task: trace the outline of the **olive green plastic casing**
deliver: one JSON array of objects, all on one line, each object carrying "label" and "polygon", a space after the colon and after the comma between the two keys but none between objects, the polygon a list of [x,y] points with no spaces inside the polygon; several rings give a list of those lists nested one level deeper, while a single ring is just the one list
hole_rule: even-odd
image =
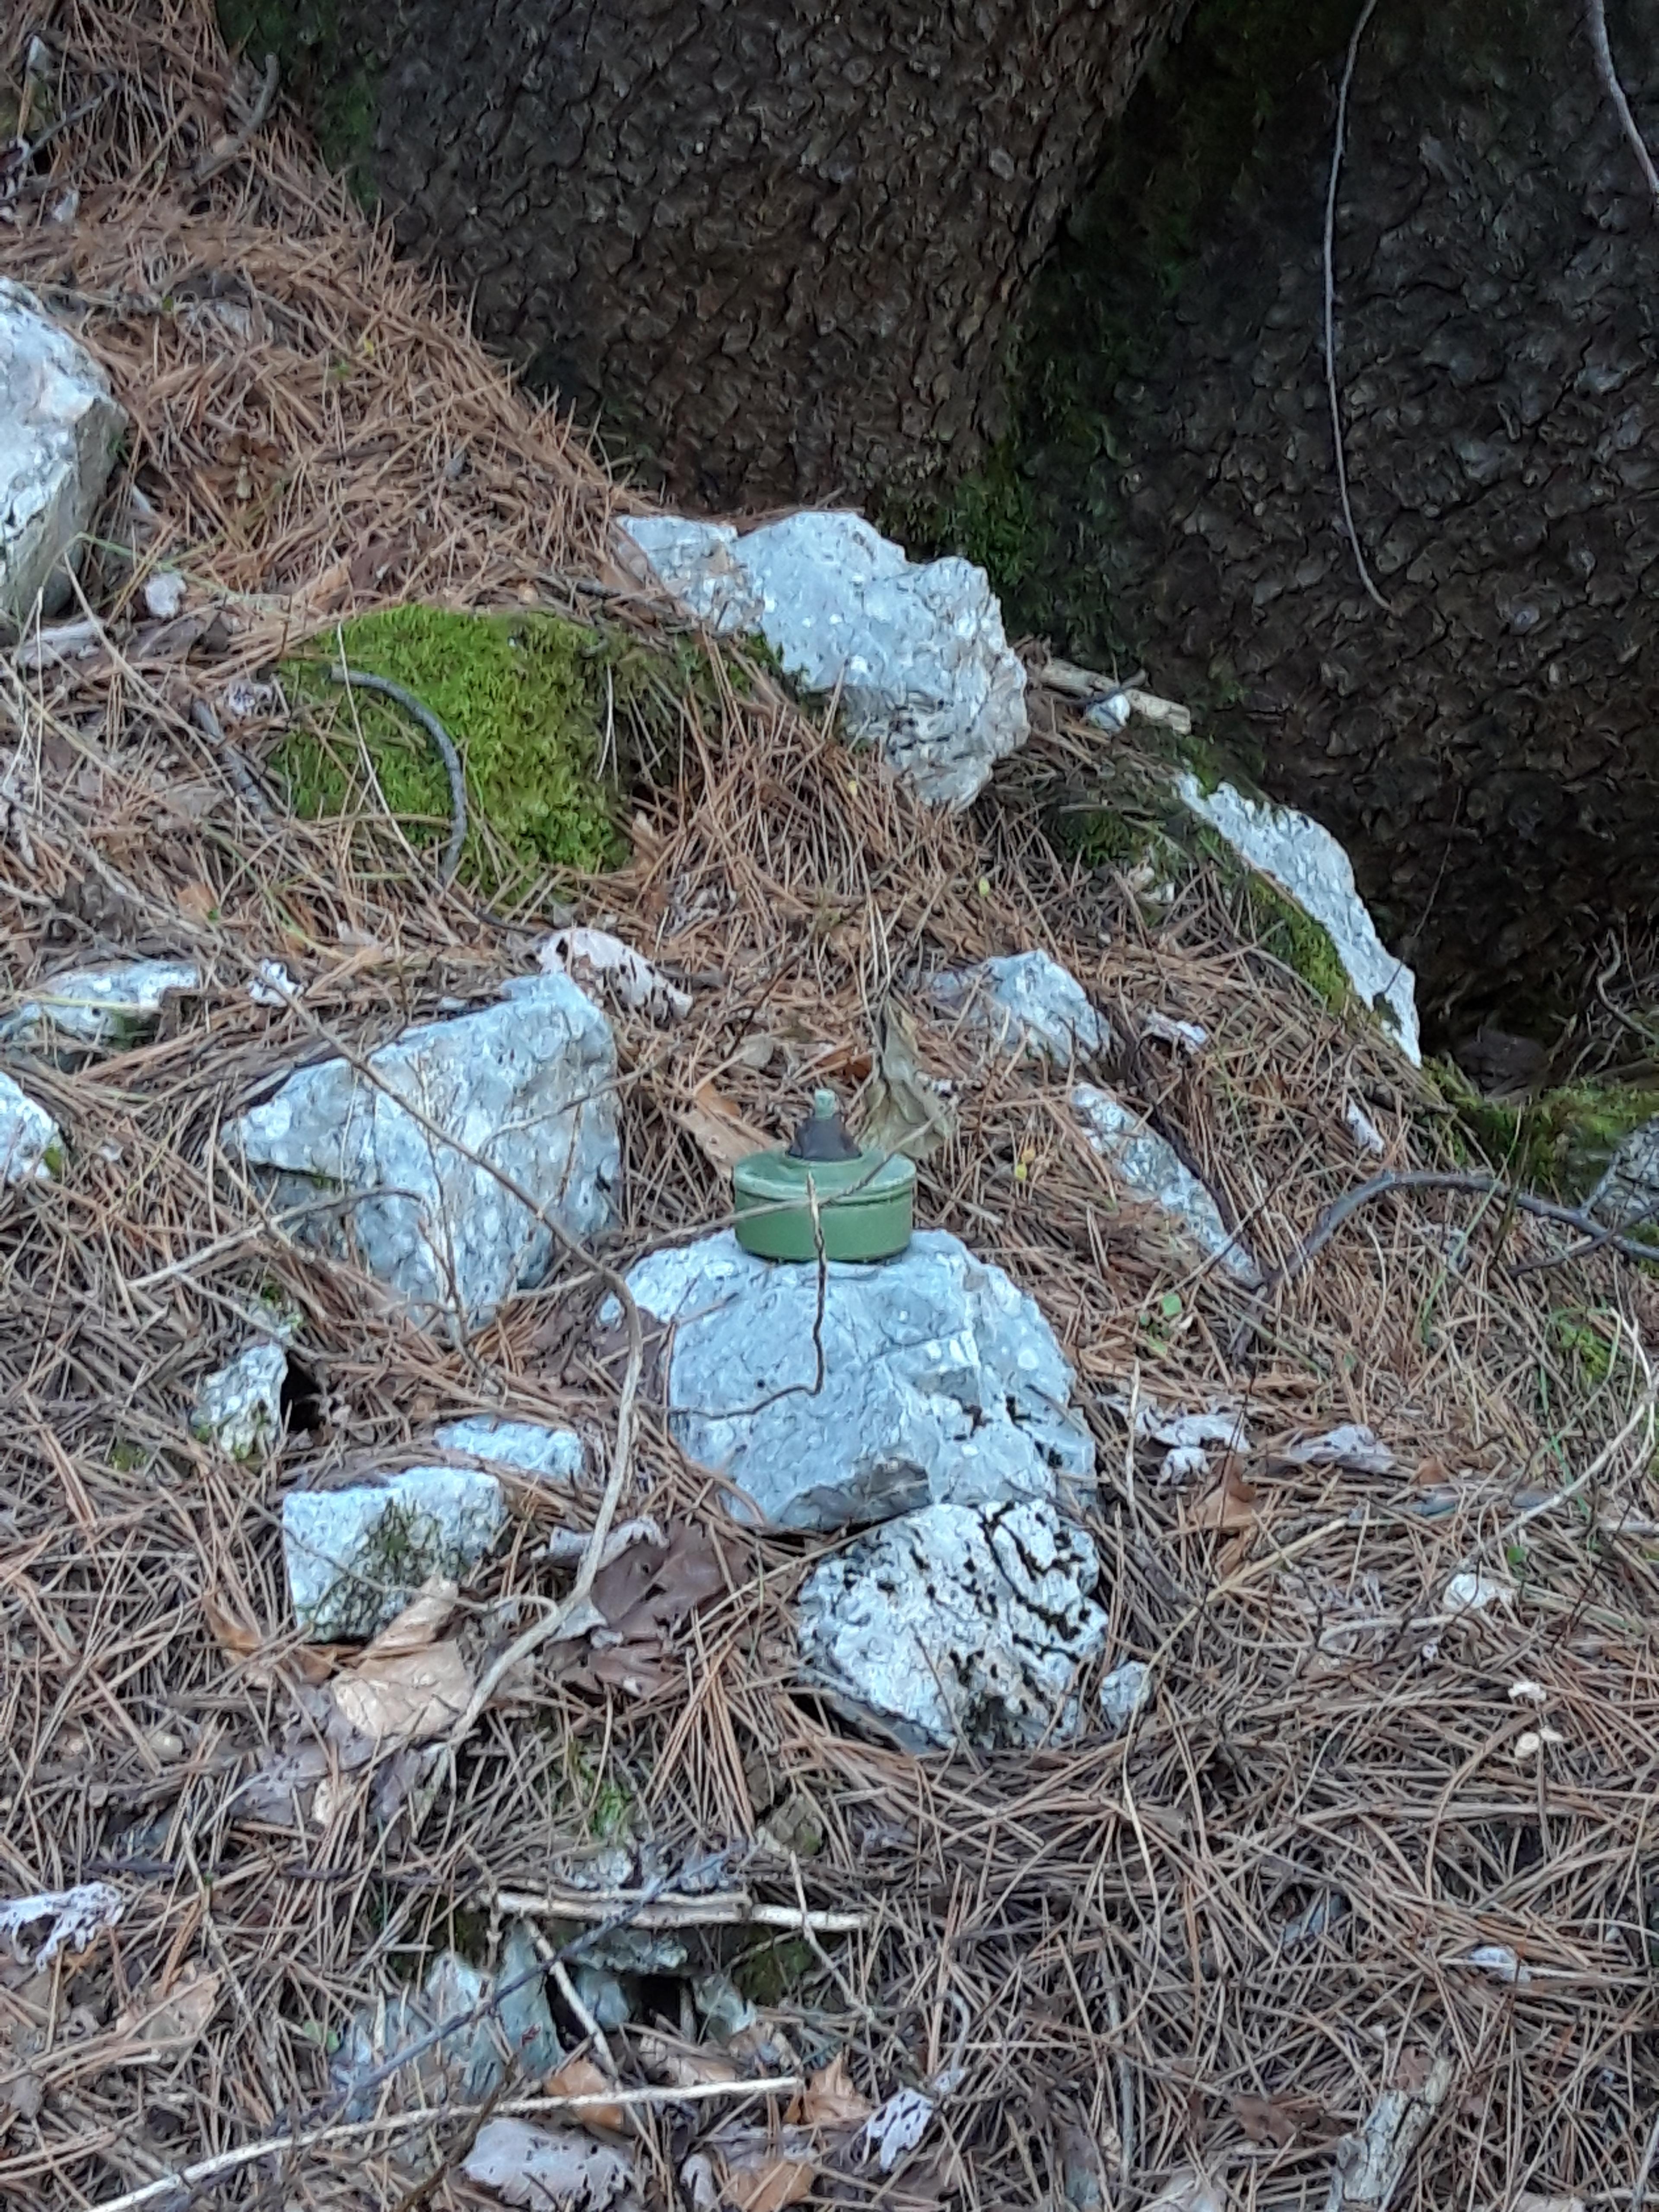
[{"label": "olive green plastic casing", "polygon": [[[733,1170],[735,1232],[740,1246],[759,1257],[789,1262],[813,1262],[819,1249],[811,1212],[815,1196],[824,1257],[836,1261],[877,1261],[904,1251],[912,1234],[915,1171],[912,1161],[864,1151],[851,1159],[807,1159],[774,1149],[739,1161]],[[832,1094],[819,1093],[816,1116],[827,1121],[836,1110]]]}]

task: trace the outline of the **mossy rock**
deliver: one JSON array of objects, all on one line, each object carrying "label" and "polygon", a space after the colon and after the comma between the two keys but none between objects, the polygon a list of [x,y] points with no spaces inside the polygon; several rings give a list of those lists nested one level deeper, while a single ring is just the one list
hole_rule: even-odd
[{"label": "mossy rock", "polygon": [[274,760],[295,811],[307,819],[330,819],[379,805],[367,784],[361,756],[366,748],[384,804],[416,849],[441,848],[449,831],[448,778],[426,734],[398,704],[361,690],[348,695],[326,672],[343,652],[348,669],[393,679],[428,705],[453,738],[464,764],[470,817],[459,877],[490,898],[526,899],[555,877],[592,875],[622,864],[629,851],[620,824],[628,780],[677,765],[684,701],[690,692],[712,703],[715,685],[706,657],[690,641],[658,651],[626,635],[540,612],[474,614],[411,604],[361,617],[316,638],[280,667],[290,702],[301,711]]},{"label": "mossy rock", "polygon": [[1515,1182],[1577,1205],[1586,1200],[1600,1182],[1625,1136],[1659,1116],[1659,1089],[1646,1085],[1586,1084],[1558,1087],[1529,1099],[1498,1099],[1482,1095],[1454,1063],[1443,1060],[1431,1071],[1438,1087],[1488,1161]]}]

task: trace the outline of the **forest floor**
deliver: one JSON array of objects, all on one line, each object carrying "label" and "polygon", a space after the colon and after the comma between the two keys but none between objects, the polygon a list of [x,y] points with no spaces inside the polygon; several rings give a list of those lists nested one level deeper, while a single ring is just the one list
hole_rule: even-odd
[{"label": "forest floor", "polygon": [[[931,814],[750,666],[688,696],[682,773],[639,799],[628,865],[560,892],[690,985],[693,1012],[670,1031],[618,1010],[627,1217],[594,1272],[555,1279],[459,1348],[416,1330],[350,1270],[287,1239],[225,1163],[216,1131],[273,1073],[527,972],[547,927],[544,887],[500,915],[436,873],[372,805],[309,823],[254,796],[277,718],[240,724],[228,751],[195,715],[331,621],[411,598],[607,617],[647,641],[674,625],[613,566],[609,526],[626,494],[471,341],[461,308],[393,253],[278,111],[244,137],[206,0],[60,0],[40,25],[85,100],[0,231],[0,264],[39,291],[107,368],[133,425],[103,549],[84,580],[92,651],[0,662],[9,724],[0,823],[0,973],[15,996],[79,948],[186,955],[213,982],[155,1042],[72,1072],[31,1071],[72,1143],[59,1180],[0,1197],[0,1902],[109,1884],[108,1925],[38,1966],[20,1929],[0,1974],[0,2202],[22,2208],[478,2206],[500,2200],[461,2168],[488,2120],[587,2121],[615,2158],[520,2201],[1049,2206],[1624,2206],[1640,2202],[1654,2140],[1652,1783],[1659,1754],[1652,1285],[1559,1230],[1462,1194],[1404,1190],[1357,1212],[1265,1306],[1183,1260],[1157,1217],[1120,1203],[1050,1074],[981,1060],[906,994],[922,969],[1041,945],[1075,974],[1127,1044],[1120,1080],[1173,1126],[1269,1267],[1291,1262],[1331,1202],[1370,1174],[1346,1118],[1360,1099],[1395,1170],[1464,1164],[1468,1143],[1431,1080],[1333,1013],[1255,942],[1225,886],[1198,870],[1157,906],[1123,873],[1067,869],[1040,833],[1041,790],[1103,742],[1038,692],[1033,743],[968,816]],[[956,1133],[921,1168],[919,1206],[1035,1295],[1072,1359],[1103,1471],[1091,1529],[1106,1571],[1113,1652],[1148,1664],[1152,1694],[1127,1731],[976,1758],[918,1759],[866,1740],[799,1686],[792,1600],[827,1540],[753,1532],[626,1393],[588,1327],[607,1269],[730,1210],[722,1161],[746,1128],[776,1140],[817,1082],[866,1097],[896,1008],[955,1097]],[[455,1743],[251,1791],[303,1747],[320,1670],[289,1620],[276,1509],[284,1490],[404,1455],[434,1421],[479,1408],[574,1425],[622,1474],[627,1510],[694,1529],[721,1563],[719,1591],[665,1602],[626,1683],[539,1655]],[[556,2007],[577,2059],[479,2099],[399,2076],[349,2104],[338,2070],[367,2008],[393,2002],[446,1946],[491,1970],[515,1915],[560,1929],[592,1906],[594,1865],[646,1929],[678,1916],[692,1960],[647,1983],[642,2014],[598,2039]],[[278,1454],[234,1466],[191,1435],[194,1388],[244,1340],[248,1304],[275,1289],[297,1310],[314,1399]],[[595,1498],[526,1487],[458,1634],[475,1679],[520,1622],[570,1586],[546,1539],[592,1526]],[[1168,1480],[1124,1407],[1242,1411],[1249,1443],[1196,1481]],[[683,1996],[687,1978],[718,1965],[759,1996],[758,2021],[716,2049]],[[1294,1444],[1347,1423],[1375,1431],[1390,1472],[1296,1460]],[[164,568],[187,580],[179,617],[146,620],[143,581]],[[275,960],[303,994],[262,1006],[246,988]]]}]

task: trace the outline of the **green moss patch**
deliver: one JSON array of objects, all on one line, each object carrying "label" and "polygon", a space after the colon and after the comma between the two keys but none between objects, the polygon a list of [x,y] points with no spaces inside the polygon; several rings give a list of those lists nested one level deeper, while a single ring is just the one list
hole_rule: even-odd
[{"label": "green moss patch", "polygon": [[1431,1070],[1437,1085],[1487,1160],[1517,1182],[1577,1205],[1594,1190],[1625,1136],[1659,1115],[1659,1089],[1644,1085],[1587,1084],[1559,1087],[1531,1099],[1500,1099],[1484,1097],[1454,1063],[1442,1060]]},{"label": "green moss patch", "polygon": [[347,40],[340,19],[340,0],[218,0],[218,21],[228,46],[241,52],[258,69],[268,53],[276,56],[283,89],[299,103],[316,132],[319,148],[329,167],[343,173],[360,201],[373,208],[377,198],[372,161],[379,104],[374,78]]},{"label": "green moss patch", "polygon": [[464,765],[470,817],[460,877],[490,897],[526,896],[550,876],[592,874],[621,864],[628,851],[620,827],[621,797],[629,775],[654,772],[678,757],[683,701],[689,690],[713,691],[708,664],[692,645],[655,653],[623,636],[543,613],[479,615],[408,605],[359,617],[319,638],[281,668],[290,701],[302,710],[275,760],[297,813],[314,820],[380,809],[362,763],[366,750],[385,806],[417,850],[442,847],[451,819],[448,778],[425,732],[398,705],[362,691],[348,694],[325,673],[343,649],[348,668],[394,679],[428,705],[453,738]]}]

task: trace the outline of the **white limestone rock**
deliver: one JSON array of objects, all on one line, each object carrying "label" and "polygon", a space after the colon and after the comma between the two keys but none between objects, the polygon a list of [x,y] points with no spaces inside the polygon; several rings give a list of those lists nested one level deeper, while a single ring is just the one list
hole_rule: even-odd
[{"label": "white limestone rock", "polygon": [[283,1503],[283,1552],[291,1601],[301,1631],[316,1642],[367,1641],[392,1621],[434,1576],[461,1583],[489,1553],[507,1516],[501,1484],[487,1472],[450,1467],[416,1467],[392,1477],[382,1485],[288,1493]]},{"label": "white limestone rock", "polygon": [[63,1135],[53,1118],[6,1074],[0,1072],[0,1186],[52,1180],[61,1163]]},{"label": "white limestone rock", "polygon": [[1086,1139],[1133,1197],[1157,1204],[1172,1217],[1189,1240],[1243,1284],[1256,1288],[1262,1279],[1255,1262],[1245,1247],[1225,1229],[1214,1198],[1206,1186],[1188,1170],[1170,1145],[1110,1091],[1079,1084],[1070,1091],[1070,1104],[1083,1123]]},{"label": "white limestone rock", "polygon": [[191,1419],[192,1432],[236,1462],[250,1462],[279,1443],[282,1432],[282,1394],[288,1373],[287,1331],[250,1344],[224,1367],[204,1378],[198,1391]]},{"label": "white limestone rock", "polygon": [[1224,782],[1208,793],[1189,772],[1178,779],[1178,793],[1189,810],[1212,826],[1247,863],[1266,876],[1325,929],[1358,997],[1375,1011],[1413,1065],[1420,1065],[1421,1053],[1413,970],[1383,946],[1354,882],[1352,863],[1340,843],[1318,823],[1291,809],[1251,799]]},{"label": "white limestone rock", "polygon": [[[729,1231],[642,1259],[627,1279],[642,1315],[674,1328],[667,1382],[669,1420],[681,1448],[701,1465],[721,1469],[770,1520],[787,1528],[838,1528],[890,1517],[930,1502],[1053,1498],[1063,1484],[1093,1485],[1094,1442],[1068,1404],[1073,1375],[1036,1304],[1003,1274],[939,1230],[919,1230],[904,1252],[872,1267],[832,1262],[826,1273],[823,1319],[823,1388],[815,1390],[817,1269],[754,1259]],[[620,1318],[614,1300],[602,1320]]]},{"label": "white limestone rock", "polygon": [[33,619],[37,603],[48,616],[61,608],[69,589],[65,563],[96,513],[127,420],[113,399],[106,376],[85,349],[47,314],[33,295],[14,283],[0,279],[0,635],[13,635]]},{"label": "white limestone rock", "polygon": [[1096,1057],[1110,1047],[1110,1030],[1073,974],[1046,954],[1036,951],[991,959],[967,971],[948,971],[933,979],[929,993],[938,1004],[990,1032],[997,1049],[1016,1054],[1027,1054],[1061,1068]]},{"label": "white limestone rock", "polygon": [[10,1014],[0,1019],[0,1036],[47,1046],[61,1040],[76,1045],[125,1046],[140,1042],[157,1028],[167,994],[199,991],[201,971],[195,963],[148,959],[71,970],[52,977]]},{"label": "white limestone rock", "polygon": [[1109,1735],[1121,1735],[1147,1701],[1152,1689],[1152,1670],[1146,1662],[1132,1659],[1123,1661],[1102,1680],[1098,1694],[1102,1717]]},{"label": "white limestone rock", "polygon": [[665,516],[628,518],[620,527],[659,582],[717,634],[759,631],[777,654],[787,673],[808,691],[839,694],[848,733],[872,744],[927,800],[963,808],[985,787],[996,761],[1023,745],[1029,732],[1024,666],[1007,645],[999,604],[982,570],[955,556],[918,565],[856,514],[809,510],[739,535],[731,526]]},{"label": "white limestone rock", "polygon": [[911,1750],[1027,1746],[1076,1732],[1080,1717],[1075,1686],[1078,1671],[1104,1648],[1109,1620],[1095,1596],[1099,1561],[1089,1534],[1040,1498],[988,1505],[935,1504],[867,1533],[815,1570],[801,1592],[798,1610],[799,1646],[809,1678]]},{"label": "white limestone rock", "polygon": [[441,1449],[556,1483],[573,1484],[582,1474],[585,1456],[580,1438],[572,1431],[550,1428],[539,1424],[477,1415],[439,1428],[434,1440]]},{"label": "white limestone rock", "polygon": [[426,1322],[444,1316],[480,1324],[515,1290],[542,1281],[555,1254],[552,1233],[488,1169],[429,1133],[429,1121],[506,1174],[572,1237],[584,1238],[610,1224],[620,1173],[614,1040],[604,1014],[562,974],[510,981],[501,1003],[454,1018],[416,1026],[373,1054],[369,1064],[392,1096],[338,1058],[297,1070],[274,1097],[230,1126],[227,1140],[253,1169],[270,1170],[278,1204],[339,1192],[367,1194],[343,1214],[309,1217],[317,1240],[353,1251]]}]

